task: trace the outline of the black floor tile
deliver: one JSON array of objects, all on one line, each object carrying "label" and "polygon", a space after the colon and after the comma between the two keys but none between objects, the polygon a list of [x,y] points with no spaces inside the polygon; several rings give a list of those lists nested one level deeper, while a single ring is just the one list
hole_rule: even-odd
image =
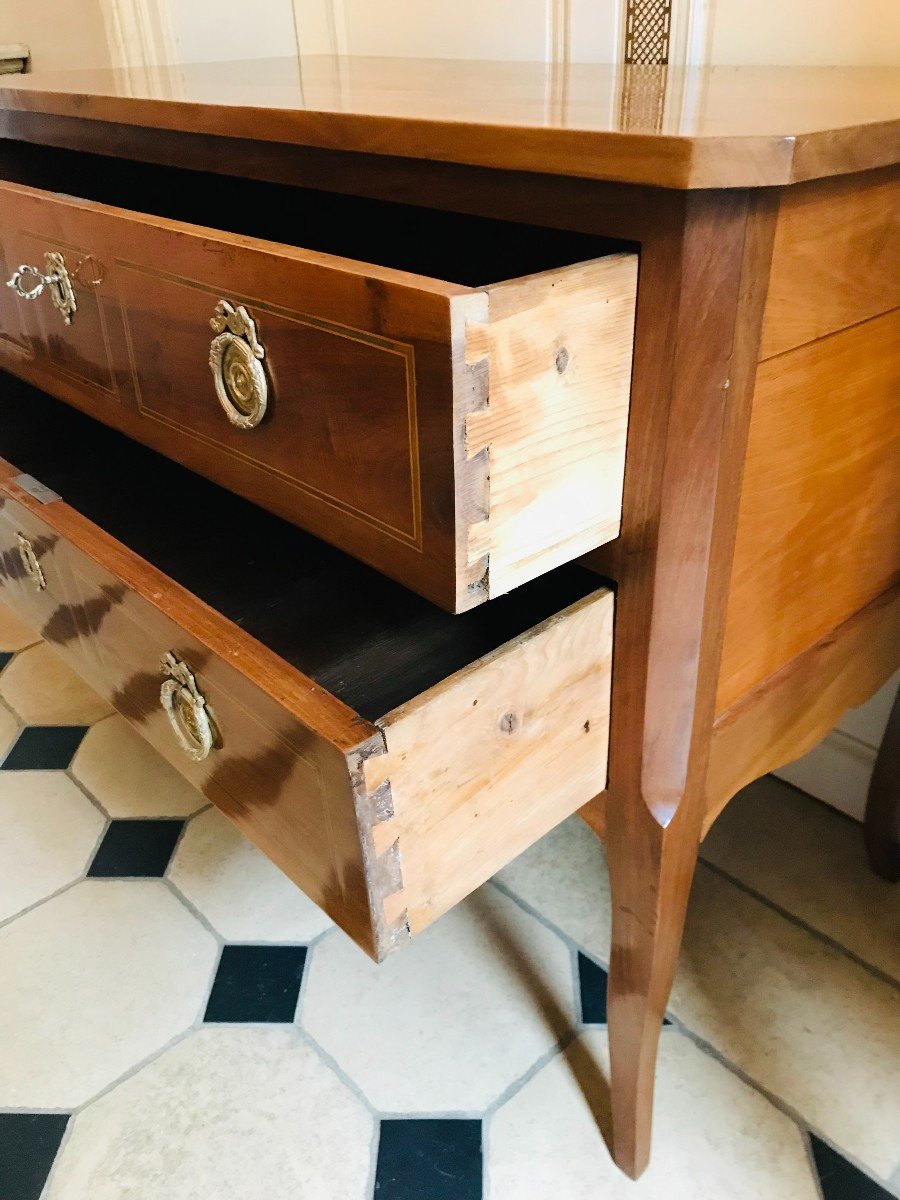
[{"label": "black floor tile", "polygon": [[209,1023],[250,1022],[290,1023],[294,1019],[306,957],[305,947],[257,945],[228,945],[223,948],[204,1018]]},{"label": "black floor tile", "polygon": [[67,769],[87,730],[86,726],[25,726],[0,767],[4,770],[32,770]]},{"label": "black floor tile", "polygon": [[[582,1023],[586,1025],[607,1025],[607,1000],[608,978],[607,972],[598,964],[583,953],[578,952],[578,967],[581,1015]],[[668,1026],[672,1023],[666,1018],[663,1025]]]},{"label": "black floor tile", "polygon": [[480,1119],[395,1119],[382,1119],[381,1124],[374,1194],[376,1200],[482,1200],[482,1128]]},{"label": "black floor tile", "polygon": [[587,1025],[605,1025],[607,1021],[607,991],[608,979],[606,971],[599,965],[579,951],[578,956],[578,971],[582,1022]]},{"label": "black floor tile", "polygon": [[6,666],[13,657],[13,652],[0,652],[0,672]]},{"label": "black floor tile", "polygon": [[38,1200],[43,1189],[58,1150],[68,1119],[68,1115],[31,1113],[27,1114],[0,1113],[0,1196],[5,1200]]},{"label": "black floor tile", "polygon": [[838,1153],[814,1135],[810,1134],[810,1139],[814,1160],[819,1176],[824,1200],[891,1200],[891,1194],[845,1159]]},{"label": "black floor tile", "polygon": [[171,819],[119,819],[111,821],[87,873],[89,878],[138,877],[160,877],[165,874],[184,821]]}]

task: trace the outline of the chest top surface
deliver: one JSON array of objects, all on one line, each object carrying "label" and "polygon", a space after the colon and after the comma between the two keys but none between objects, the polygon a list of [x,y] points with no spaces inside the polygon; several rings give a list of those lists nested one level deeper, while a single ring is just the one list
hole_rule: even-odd
[{"label": "chest top surface", "polygon": [[603,65],[295,55],[283,58],[166,66],[141,65],[14,75],[0,80],[0,136],[30,139],[23,113],[182,132],[681,188],[774,186],[888,165],[900,159],[900,71],[890,68],[719,67],[676,69]]}]

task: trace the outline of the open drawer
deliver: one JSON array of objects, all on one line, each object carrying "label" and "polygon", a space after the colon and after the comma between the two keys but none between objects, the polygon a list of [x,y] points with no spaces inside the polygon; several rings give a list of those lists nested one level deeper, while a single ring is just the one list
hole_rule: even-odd
[{"label": "open drawer", "polygon": [[451,611],[464,611],[618,536],[631,370],[637,254],[611,253],[601,239],[267,185],[212,179],[153,168],[104,160],[95,175],[83,161],[65,185],[90,198],[78,199],[30,186],[0,183],[1,267],[15,286],[0,289],[0,362],[32,382],[350,553]]},{"label": "open drawer", "polygon": [[[453,617],[339,551],[9,377],[0,379],[0,597],[42,633],[142,734],[376,959],[419,932],[521,851],[606,787],[613,598],[585,568],[567,565],[487,606]],[[19,549],[24,536],[35,560],[26,571]],[[64,498],[35,488],[31,475]]]}]

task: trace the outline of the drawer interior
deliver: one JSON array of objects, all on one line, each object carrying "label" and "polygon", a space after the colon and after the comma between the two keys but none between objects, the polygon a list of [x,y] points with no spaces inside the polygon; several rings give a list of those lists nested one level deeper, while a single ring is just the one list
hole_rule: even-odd
[{"label": "drawer interior", "polygon": [[475,288],[599,258],[617,251],[637,249],[634,244],[602,237],[310,189],[147,164],[48,147],[6,143],[3,149],[3,174],[8,180],[140,212],[324,252]]},{"label": "drawer interior", "polygon": [[374,721],[598,588],[597,576],[576,564],[561,567],[485,605],[453,617],[379,573],[295,527],[10,376],[3,375],[0,391],[0,456],[60,494],[67,503],[370,721]]},{"label": "drawer interior", "polygon": [[[418,933],[606,785],[614,598],[593,573],[566,565],[485,606],[454,617],[336,550],[11,377],[0,375],[0,591],[147,739],[376,959]],[[194,675],[220,737],[197,759],[173,735],[160,691],[162,658]],[[19,531],[30,537],[54,587],[36,591],[16,568]],[[35,494],[25,474],[59,494],[62,502]]]}]

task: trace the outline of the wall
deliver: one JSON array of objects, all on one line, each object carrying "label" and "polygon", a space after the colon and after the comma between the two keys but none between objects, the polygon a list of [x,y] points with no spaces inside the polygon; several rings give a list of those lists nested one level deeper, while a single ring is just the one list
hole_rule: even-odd
[{"label": "wall", "polygon": [[[585,61],[615,61],[621,44],[623,0],[411,0],[252,0],[89,0],[0,0],[0,42],[21,41],[31,45],[34,69],[122,64],[124,50],[150,46],[159,61],[182,63],[294,54],[298,41],[303,53],[327,53]],[[700,62],[706,55],[719,64],[757,63],[814,64],[887,63],[900,61],[900,2],[893,0],[752,0],[674,0],[674,44],[684,47],[689,17],[695,21],[691,58]]]},{"label": "wall", "polygon": [[900,62],[900,2],[895,0],[767,0],[713,0],[714,8],[710,42],[710,60],[721,65],[755,64],[785,65],[894,65]]},{"label": "wall", "polygon": [[860,821],[864,816],[867,792],[876,756],[900,682],[900,677],[895,677],[866,704],[857,709],[849,710],[836,727],[819,746],[802,758],[774,773],[799,788]]}]

